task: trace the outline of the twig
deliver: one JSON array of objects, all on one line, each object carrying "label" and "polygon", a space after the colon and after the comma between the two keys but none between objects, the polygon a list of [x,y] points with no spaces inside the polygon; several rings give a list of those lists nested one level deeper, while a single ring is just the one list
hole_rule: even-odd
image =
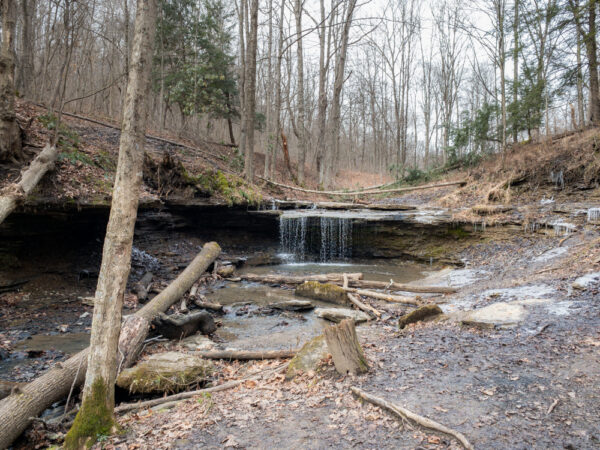
[{"label": "twig", "polygon": [[367,393],[356,387],[350,387],[351,391],[360,398],[380,407],[388,410],[399,416],[399,417],[409,419],[426,428],[432,429],[451,436],[455,438],[468,450],[473,450],[474,448],[462,433],[449,428],[432,420],[414,413],[397,405],[380,398]]},{"label": "twig", "polygon": [[59,423],[62,423],[67,415],[68,410],[68,406],[79,374],[81,367],[82,364],[84,359],[82,358],[79,365],[68,395],[65,405],[65,410],[61,419]]},{"label": "twig", "polygon": [[553,323],[549,322],[545,324],[532,336],[538,336],[544,332],[548,327],[552,325],[552,324]]},{"label": "twig", "polygon": [[382,314],[382,313],[377,310],[369,305],[366,304],[360,301],[358,297],[351,293],[347,293],[349,301],[352,303],[359,309],[369,314],[369,313],[374,315],[378,318],[380,318]]},{"label": "twig", "polygon": [[547,415],[551,414],[552,412],[555,408],[559,402],[559,400],[558,398],[554,400],[554,401],[550,406],[547,411]]},{"label": "twig", "polygon": [[246,381],[258,378],[265,375],[279,372],[285,369],[289,364],[289,362],[274,369],[268,369],[248,377],[224,383],[220,385],[204,389],[185,392],[173,395],[147,401],[134,403],[123,404],[115,408],[115,413],[120,413],[132,410],[151,407],[170,402],[184,400],[194,396],[206,393],[218,392],[236,387]]}]

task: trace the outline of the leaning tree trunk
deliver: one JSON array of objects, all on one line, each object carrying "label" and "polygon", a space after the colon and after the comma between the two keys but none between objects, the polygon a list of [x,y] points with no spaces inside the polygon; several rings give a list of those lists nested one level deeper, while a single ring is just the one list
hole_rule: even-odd
[{"label": "leaning tree trunk", "polygon": [[[52,368],[8,397],[0,401],[0,449],[6,448],[20,435],[36,416],[55,402],[65,398],[72,387],[77,387],[83,383],[87,369],[89,349],[85,349],[63,362],[59,362]],[[220,254],[220,247],[215,242],[205,244],[201,252],[173,282],[150,302],[134,314],[125,319],[119,340],[119,369],[126,368],[134,362],[147,335],[149,325],[153,318],[166,310],[184,295]]]},{"label": "leaning tree trunk", "polygon": [[366,358],[358,340],[356,333],[354,321],[351,319],[344,319],[337,325],[327,327],[324,332],[328,348],[333,360],[336,369],[340,375],[344,375],[351,374],[355,375],[367,372],[369,368]]},{"label": "leaning tree trunk", "polygon": [[21,135],[19,126],[16,120],[15,109],[15,96],[14,73],[15,69],[14,54],[15,17],[16,11],[15,0],[2,0],[2,45],[0,51],[0,161],[17,160],[22,159]]},{"label": "leaning tree trunk", "polygon": [[31,163],[29,167],[23,174],[19,183],[7,186],[0,194],[0,224],[4,221],[9,214],[16,208],[19,202],[32,192],[45,173],[53,169],[58,153],[56,147],[48,144],[46,146]]},{"label": "leaning tree trunk", "polygon": [[258,0],[251,0],[249,13],[250,17],[250,26],[246,52],[245,85],[245,119],[246,129],[245,160],[245,178],[252,183],[254,176],[254,142],[256,98],[256,66],[257,44],[258,14]]},{"label": "leaning tree trunk", "polygon": [[151,62],[157,8],[156,0],[138,0],[130,71],[124,109],[118,163],[110,215],[104,245],[102,263],[98,281],[90,342],[90,351],[82,404],[71,429],[65,439],[65,448],[80,448],[95,440],[97,435],[110,433],[115,427],[114,412],[114,385],[117,369],[117,350],[120,330],[123,299],[130,270],[132,244],[142,178],[143,148],[147,115],[147,99],[149,95]]}]

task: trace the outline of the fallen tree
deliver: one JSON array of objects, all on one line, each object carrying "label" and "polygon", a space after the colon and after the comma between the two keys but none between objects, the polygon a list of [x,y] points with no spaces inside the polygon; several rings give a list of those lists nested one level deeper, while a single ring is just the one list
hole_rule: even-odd
[{"label": "fallen tree", "polygon": [[0,224],[4,221],[9,214],[16,208],[19,202],[32,192],[42,178],[46,173],[54,168],[54,164],[58,156],[58,151],[56,147],[47,144],[43,150],[35,157],[27,169],[23,173],[21,179],[18,183],[7,186],[0,194]]},{"label": "fallen tree", "polygon": [[464,448],[470,450],[474,449],[473,445],[469,443],[469,442],[463,434],[447,427],[432,420],[412,412],[393,403],[387,401],[382,398],[374,396],[365,392],[360,389],[355,387],[351,387],[351,391],[360,398],[381,408],[386,409],[391,412],[404,419],[408,419],[426,428],[441,432],[453,437],[459,441]]},{"label": "fallen tree", "polygon": [[[63,362],[56,363],[54,367],[26,385],[17,390],[0,402],[0,449],[8,447],[40,413],[57,401],[66,397],[71,389],[82,384],[85,378],[89,349],[85,349]],[[151,301],[133,315],[126,318],[122,326],[119,342],[119,369],[123,369],[133,363],[141,349],[152,319],[166,310],[183,296],[214,261],[221,251],[217,243],[211,242],[204,245],[203,249],[190,264],[173,282]]]},{"label": "fallen tree", "polygon": [[[355,288],[378,289],[401,291],[419,293],[441,293],[445,294],[458,292],[457,288],[447,286],[422,286],[397,283],[392,280],[388,282],[381,281],[363,280],[363,273],[350,273],[346,274],[338,273],[331,273],[322,275],[314,275],[296,276],[273,274],[268,275],[246,274],[236,278],[230,278],[229,281],[242,281],[242,280],[272,284],[301,284],[307,281],[317,281],[323,283],[331,283],[343,285],[345,275],[347,276],[349,287]],[[400,303],[419,304],[417,300],[411,301],[396,301]],[[393,297],[389,295],[386,295],[388,300]],[[380,296],[376,298],[386,299]],[[359,294],[369,296],[369,294]],[[405,296],[405,299],[411,299]]]},{"label": "fallen tree", "polygon": [[195,354],[203,358],[208,359],[239,360],[253,360],[276,359],[282,359],[294,357],[298,350],[276,350],[274,351],[204,351],[196,352]]},{"label": "fallen tree", "polygon": [[345,288],[346,292],[352,293],[363,296],[382,300],[394,303],[399,303],[417,306],[421,304],[418,298],[409,297],[384,293],[368,290],[353,288]]},{"label": "fallen tree", "polygon": [[[234,279],[230,279],[230,281],[239,281],[243,280],[257,282],[272,284],[301,284],[307,281],[315,281],[325,283],[329,282],[334,283],[342,283],[344,274],[340,273],[328,273],[330,274],[299,276],[294,276],[274,274],[268,275],[246,274]],[[356,281],[361,280],[363,276],[362,273],[350,273],[345,274],[349,280]]]},{"label": "fallen tree", "polygon": [[323,191],[311,189],[306,189],[275,182],[261,177],[257,177],[268,183],[278,187],[307,193],[313,193],[334,196],[347,196],[370,195],[405,192],[451,186],[462,186],[466,185],[466,181],[462,180],[453,182],[446,182],[426,185],[405,187],[392,189],[370,190],[362,190],[344,192],[342,191]]}]

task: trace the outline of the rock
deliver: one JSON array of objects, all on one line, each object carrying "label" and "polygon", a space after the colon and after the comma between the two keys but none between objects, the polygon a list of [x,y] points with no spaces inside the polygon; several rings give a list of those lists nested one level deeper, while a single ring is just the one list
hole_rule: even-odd
[{"label": "rock", "polygon": [[511,327],[516,325],[525,319],[527,313],[523,305],[513,302],[509,303],[503,302],[492,304],[492,305],[465,313],[460,320],[463,324],[479,326],[484,328],[503,327]]},{"label": "rock", "polygon": [[318,317],[338,323],[345,319],[353,319],[356,324],[363,322],[370,320],[370,316],[365,313],[361,311],[357,311],[349,309],[341,308],[315,308],[315,313]]},{"label": "rock", "polygon": [[276,255],[269,253],[257,253],[250,257],[246,261],[246,266],[255,266],[274,265],[282,263],[282,258]]},{"label": "rock", "polygon": [[342,287],[329,283],[322,283],[315,281],[307,281],[297,287],[295,291],[296,295],[341,305],[347,305],[349,302],[346,291]]},{"label": "rock", "polygon": [[199,383],[212,374],[214,368],[210,362],[189,354],[178,352],[167,352],[151,355],[148,359],[122,371],[117,378],[116,385],[124,389],[128,389],[132,393],[171,393],[186,390],[192,385]]},{"label": "rock", "polygon": [[210,334],[216,331],[216,325],[211,315],[205,311],[195,313],[186,315],[176,314],[172,315],[160,314],[153,322],[157,329],[158,333],[169,339],[181,339],[199,332],[203,334]]},{"label": "rock", "polygon": [[430,317],[439,315],[443,313],[439,306],[434,304],[422,306],[407,314],[403,316],[399,319],[399,328],[402,329],[406,327],[407,325],[421,321],[422,321]]},{"label": "rock", "polygon": [[298,300],[291,300],[270,304],[269,307],[276,309],[288,311],[305,311],[314,309],[314,305],[310,301]]},{"label": "rock", "polygon": [[206,336],[199,334],[195,334],[197,335],[190,336],[182,340],[181,344],[187,349],[193,351],[204,351],[213,350],[216,344]]},{"label": "rock", "polygon": [[234,271],[235,269],[233,265],[219,265],[217,269],[217,274],[222,277],[225,278],[229,278],[233,276],[234,275]]},{"label": "rock", "polygon": [[593,273],[589,273],[578,278],[573,282],[572,287],[576,289],[584,290],[590,287],[595,284],[600,283],[600,272],[595,272]]},{"label": "rock", "polygon": [[307,342],[294,357],[290,362],[286,374],[286,379],[291,379],[301,372],[305,372],[311,370],[316,370],[321,360],[327,357],[328,353],[328,349],[324,335],[320,335]]}]

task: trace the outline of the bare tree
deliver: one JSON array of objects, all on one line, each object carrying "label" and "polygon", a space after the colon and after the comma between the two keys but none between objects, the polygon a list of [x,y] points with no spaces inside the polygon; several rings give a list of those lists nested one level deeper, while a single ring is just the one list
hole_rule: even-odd
[{"label": "bare tree", "polygon": [[151,62],[156,20],[156,0],[137,0],[137,5],[131,67],[125,103],[118,161],[110,216],[105,239],[102,260],[95,299],[88,364],[82,404],[71,429],[65,439],[65,448],[79,448],[95,440],[98,435],[106,433],[114,428],[114,384],[117,368],[117,348],[121,324],[123,299],[130,268],[132,243],[142,177],[143,151],[150,81]]},{"label": "bare tree", "polygon": [[245,176],[247,180],[252,181],[254,177],[254,143],[255,125],[256,103],[256,66],[257,44],[258,22],[258,0],[250,0],[249,10],[250,22],[247,37],[244,82],[244,109],[246,133],[246,140],[244,148],[245,154]]},{"label": "bare tree", "polygon": [[15,66],[14,43],[16,16],[16,4],[15,0],[2,0],[1,4],[2,16],[2,43],[0,51],[0,161],[17,160],[22,158],[22,151],[20,129],[16,120],[15,109],[15,91],[14,76]]}]

